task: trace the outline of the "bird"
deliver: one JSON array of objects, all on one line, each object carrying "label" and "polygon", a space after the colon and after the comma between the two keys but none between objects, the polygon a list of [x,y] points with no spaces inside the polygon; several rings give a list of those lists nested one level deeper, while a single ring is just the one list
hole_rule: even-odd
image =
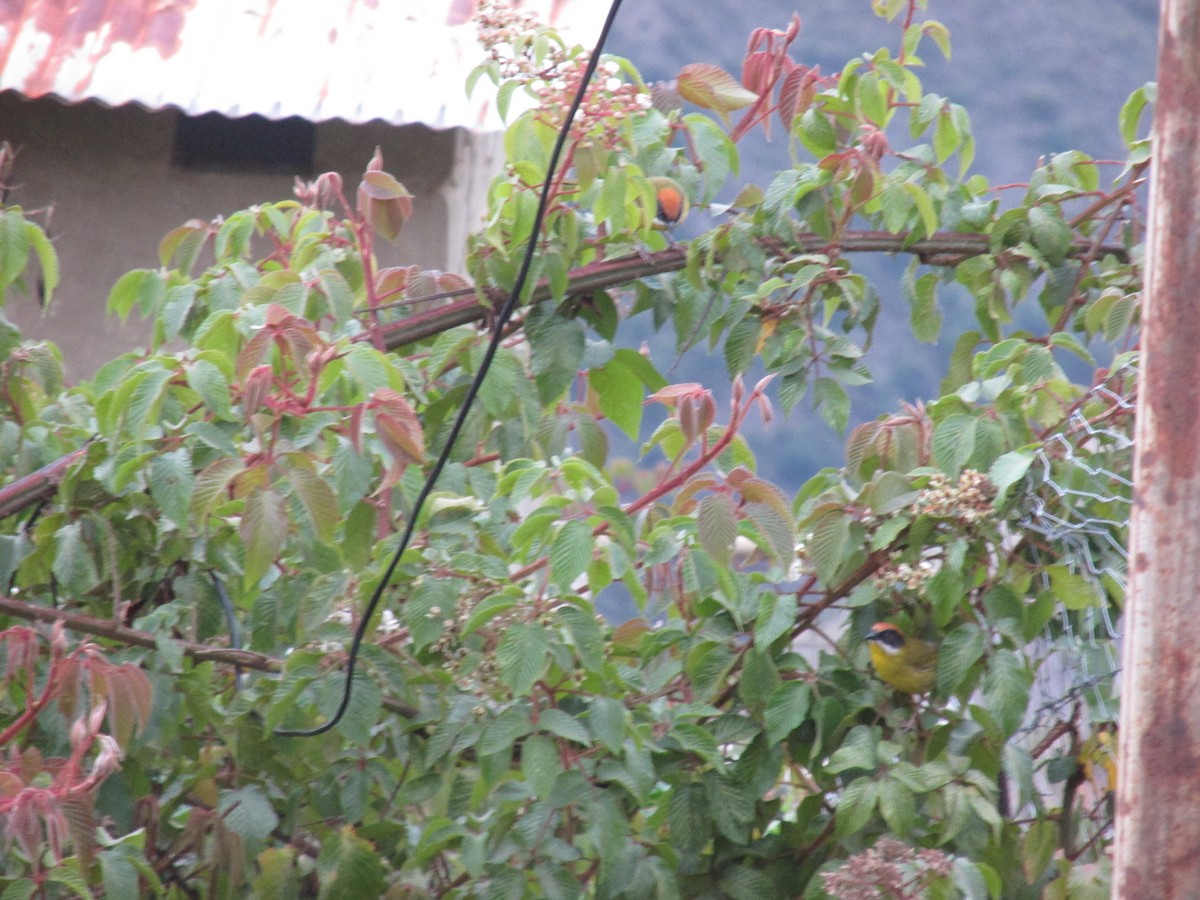
[{"label": "bird", "polygon": [[890,686],[902,692],[912,694],[926,694],[934,688],[937,678],[937,646],[929,642],[906,636],[896,625],[884,621],[873,625],[866,639],[868,643],[873,667],[877,676]]},{"label": "bird", "polygon": [[655,176],[647,179],[655,190],[657,219],[664,227],[669,228],[686,218],[689,210],[689,202],[680,185],[674,179],[664,176]]}]

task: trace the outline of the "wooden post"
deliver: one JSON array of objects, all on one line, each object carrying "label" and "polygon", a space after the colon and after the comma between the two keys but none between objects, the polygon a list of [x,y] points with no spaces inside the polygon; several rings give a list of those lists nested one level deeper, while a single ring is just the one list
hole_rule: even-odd
[{"label": "wooden post", "polygon": [[1143,353],[1136,428],[1135,495],[1131,519],[1130,592],[1125,621],[1115,863],[1112,896],[1120,898],[1200,898],[1200,696],[1200,604],[1200,0],[1162,0],[1159,35],[1158,80],[1147,268],[1141,338]]}]

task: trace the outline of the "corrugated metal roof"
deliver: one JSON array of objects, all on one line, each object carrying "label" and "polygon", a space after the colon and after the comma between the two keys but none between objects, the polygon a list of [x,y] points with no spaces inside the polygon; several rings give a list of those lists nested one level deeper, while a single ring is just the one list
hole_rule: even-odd
[{"label": "corrugated metal roof", "polygon": [[[357,123],[378,118],[395,124],[419,122],[438,127],[498,128],[500,123],[486,101],[489,92],[482,85],[471,102],[463,90],[467,73],[483,59],[471,17],[474,0],[0,0],[0,87],[34,98],[52,94],[70,103],[91,98],[113,105],[137,102],[153,109],[173,105],[193,115],[214,111],[233,117],[256,113],[273,119],[297,115],[315,121],[338,118]],[[520,9],[534,11],[579,42],[590,44],[600,28],[607,5],[595,0],[525,0]]]}]

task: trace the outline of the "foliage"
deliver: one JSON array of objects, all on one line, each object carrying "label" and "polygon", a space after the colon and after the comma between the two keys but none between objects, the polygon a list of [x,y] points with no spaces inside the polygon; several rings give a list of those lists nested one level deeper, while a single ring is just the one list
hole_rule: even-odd
[{"label": "foliage", "polygon": [[[681,71],[676,92],[701,112],[670,108],[672,91],[645,87],[631,62],[613,59],[574,123],[534,271],[544,286],[499,354],[363,649],[347,716],[333,733],[301,740],[272,735],[325,722],[342,696],[345,651],[364,601],[380,582],[430,455],[438,451],[482,355],[483,334],[463,324],[397,347],[408,323],[437,319],[448,297],[472,284],[483,304],[512,284],[580,50],[496,7],[488,11],[490,58],[477,75],[495,80],[505,111],[526,91],[539,101],[507,127],[508,168],[492,185],[487,223],[472,242],[471,278],[376,266],[371,241],[396,234],[412,213],[410,194],[373,159],[352,206],[335,175],[297,186],[297,197],[174,230],[160,245],[161,267],[128,272],[108,298],[113,312],[153,319],[153,346],[112,360],[91,381],[64,389],[55,350],[2,333],[0,461],[13,487],[83,446],[36,508],[1,493],[0,573],[13,589],[5,615],[66,617],[71,629],[104,639],[70,645],[57,625],[45,651],[31,628],[8,627],[4,649],[6,891],[139,895],[356,896],[846,896],[856,880],[934,896],[1083,896],[1103,881],[1112,826],[1104,723],[1088,721],[1089,699],[1111,692],[1111,674],[1056,698],[1030,690],[1051,649],[1078,635],[1104,641],[1092,612],[1120,613],[1123,589],[1021,526],[1028,511],[1080,477],[1071,455],[1109,454],[1079,422],[1128,431],[1141,270],[1137,188],[1149,158],[1138,124],[1149,94],[1140,91],[1120,115],[1131,158],[1111,187],[1101,187],[1101,164],[1076,151],[1046,159],[1019,193],[968,173],[974,148],[966,110],[921,88],[918,52],[950,52],[946,29],[916,16],[924,2],[891,0],[873,6],[900,26],[899,42],[826,75],[792,59],[800,25],[754,33],[740,80],[704,64]],[[942,294],[974,303],[975,326],[959,335],[940,396],[849,432],[845,465],[820,472],[793,497],[755,474],[754,450],[740,433],[748,416],[791,410],[807,395],[824,419],[845,430],[880,300],[848,255],[873,246],[914,255],[903,282],[917,340],[937,338]],[[739,185],[715,228],[678,249],[656,225],[652,177],[672,177],[697,207],[711,206],[737,171],[737,137],[773,121],[793,159],[767,186]],[[701,339],[721,348],[735,390],[723,414],[705,385],[668,383],[662,363],[620,345],[623,322],[642,313],[674,329],[679,352]],[[883,618],[940,643],[937,690],[920,700],[893,695],[871,676],[861,635]],[[49,284],[57,271],[45,233],[14,206],[0,216],[0,290],[18,283],[34,253]],[[623,277],[621,291],[579,286],[602,267],[641,273],[649,260],[660,274]],[[596,614],[603,596],[624,592],[642,613],[620,624]],[[616,433],[641,442],[643,470],[609,454]],[[770,374],[751,389],[741,379],[757,363]],[[1095,509],[1119,543],[1124,522]]]}]

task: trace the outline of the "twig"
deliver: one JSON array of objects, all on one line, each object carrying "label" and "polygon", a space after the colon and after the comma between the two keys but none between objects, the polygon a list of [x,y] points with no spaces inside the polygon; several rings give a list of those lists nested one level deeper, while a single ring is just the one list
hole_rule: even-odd
[{"label": "twig", "polygon": [[[61,621],[69,628],[75,631],[109,639],[127,646],[136,646],[152,649],[156,648],[159,639],[154,634],[114,623],[110,620],[36,605],[0,596],[0,612],[23,620],[50,623]],[[210,662],[223,663],[263,672],[278,673],[284,669],[284,660],[265,654],[253,651],[214,647],[188,640],[172,638],[173,642],[189,657],[198,662]],[[383,706],[390,711],[409,718],[419,715],[419,710],[399,700],[384,696]]]}]

